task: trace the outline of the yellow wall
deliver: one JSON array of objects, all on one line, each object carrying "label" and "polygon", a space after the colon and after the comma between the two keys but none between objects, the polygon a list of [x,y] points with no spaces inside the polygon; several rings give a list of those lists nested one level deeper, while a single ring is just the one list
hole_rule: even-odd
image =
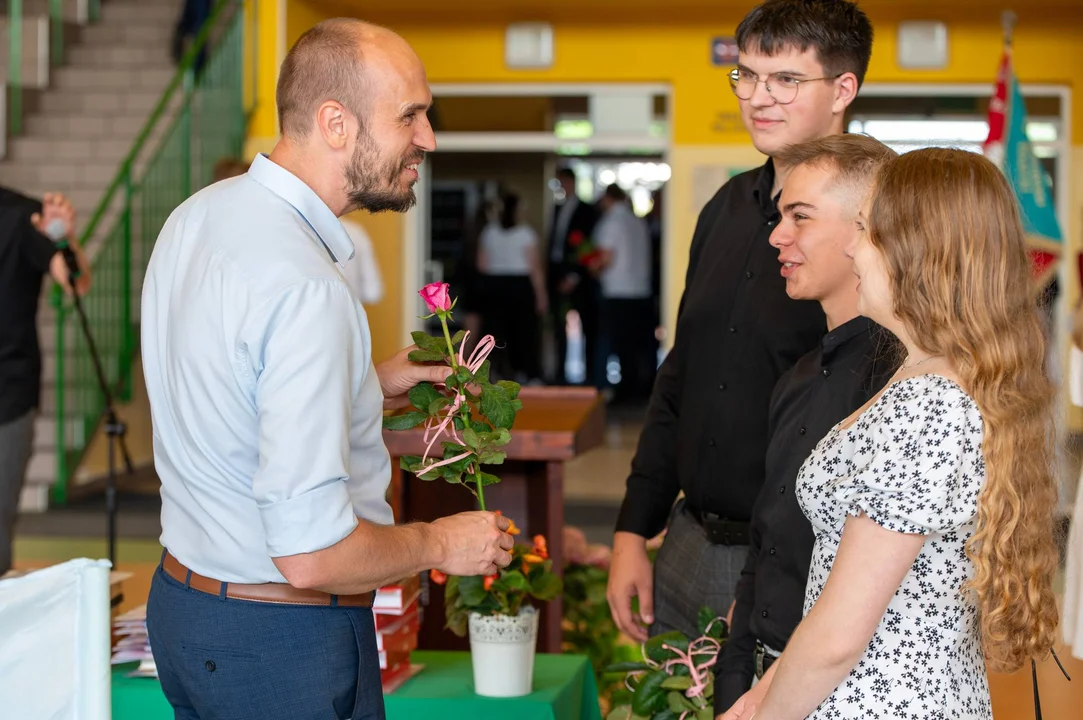
[{"label": "yellow wall", "polygon": [[[286,0],[285,37],[289,44],[314,23],[328,16],[352,13],[389,26],[409,40],[426,65],[430,82],[663,82],[672,85],[673,148],[669,159],[674,173],[668,200],[665,303],[667,325],[672,327],[697,210],[693,202],[693,179],[698,166],[714,164],[750,165],[758,160],[740,125],[736,100],[728,89],[723,69],[709,63],[709,46],[712,36],[730,34],[752,2],[717,3],[706,22],[693,11],[672,10],[653,21],[582,21],[562,6],[552,13],[555,32],[555,63],[549,70],[511,71],[503,65],[504,18],[473,17],[459,22],[420,11],[405,17],[396,9],[372,8],[370,3],[315,4],[304,0]],[[868,80],[877,83],[993,83],[1001,49],[999,8],[945,0],[943,9],[934,13],[907,11],[905,3],[877,4],[869,12],[876,28],[876,43]],[[1022,82],[1071,85],[1083,62],[1083,24],[1065,21],[1064,11],[1037,12],[1038,0],[1022,11],[1015,39],[1016,70]],[[943,71],[908,71],[897,68],[895,33],[900,19],[925,19],[937,16],[949,22],[950,62]],[[1083,199],[1079,197],[1083,135],[1083,93],[1073,93],[1073,143],[1078,146],[1072,155],[1070,247],[1077,248]],[[275,134],[273,115],[264,114],[256,117],[251,127],[254,144]],[[396,293],[395,279],[386,273],[388,293]]]}]

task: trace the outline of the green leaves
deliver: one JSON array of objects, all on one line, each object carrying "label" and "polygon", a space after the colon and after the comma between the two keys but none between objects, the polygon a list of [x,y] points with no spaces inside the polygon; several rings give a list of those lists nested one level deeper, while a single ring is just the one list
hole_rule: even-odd
[{"label": "green leaves", "polygon": [[413,411],[401,414],[386,416],[383,419],[383,428],[395,431],[400,431],[412,429],[427,420],[428,415],[424,413]]},{"label": "green leaves", "polygon": [[425,350],[414,350],[409,353],[407,357],[409,361],[417,363],[436,362],[442,361],[446,359],[446,355],[437,351]]},{"label": "green leaves", "polygon": [[531,587],[531,594],[536,598],[543,601],[547,601],[556,597],[562,591],[562,583],[559,577],[548,572],[542,574],[533,581]]},{"label": "green leaves", "polygon": [[484,578],[480,576],[467,576],[459,579],[458,589],[461,600],[463,604],[469,607],[478,605],[485,600],[486,592],[483,584]]},{"label": "green leaves", "polygon": [[507,390],[499,385],[488,385],[483,387],[481,398],[481,411],[495,428],[511,428],[514,423],[516,413],[516,409],[513,405],[513,401]]},{"label": "green leaves", "polygon": [[650,717],[667,707],[667,697],[662,685],[668,676],[663,670],[655,670],[645,675],[636,688],[632,701],[632,709],[634,713],[646,717]]},{"label": "green leaves", "polygon": [[433,402],[442,399],[447,400],[431,383],[423,382],[410,389],[408,396],[413,406],[422,412],[429,413],[429,409]]},{"label": "green leaves", "polygon": [[447,357],[447,348],[446,341],[441,337],[435,337],[421,331],[415,331],[410,334],[412,339],[418,350],[435,352],[439,354],[441,359]]},{"label": "green leaves", "polygon": [[480,483],[483,487],[486,486],[497,484],[500,482],[500,478],[494,475],[484,472],[479,473]]}]

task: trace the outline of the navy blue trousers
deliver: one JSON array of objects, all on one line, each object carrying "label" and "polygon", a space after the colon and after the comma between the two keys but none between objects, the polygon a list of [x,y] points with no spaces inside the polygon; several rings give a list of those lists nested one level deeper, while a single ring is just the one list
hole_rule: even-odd
[{"label": "navy blue trousers", "polygon": [[187,587],[166,574],[159,566],[153,579],[147,607],[148,632],[163,691],[178,720],[384,720],[385,716],[372,611],[366,608],[297,606],[254,602],[213,596]]}]

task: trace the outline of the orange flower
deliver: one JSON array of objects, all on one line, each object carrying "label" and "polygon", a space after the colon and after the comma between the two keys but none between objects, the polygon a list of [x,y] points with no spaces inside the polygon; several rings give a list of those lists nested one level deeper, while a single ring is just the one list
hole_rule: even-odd
[{"label": "orange flower", "polygon": [[486,576],[483,581],[483,587],[485,591],[489,591],[497,577],[497,575],[493,574],[495,575]]},{"label": "orange flower", "polygon": [[[519,535],[520,531],[517,527],[514,522],[511,518],[507,518],[510,524],[509,528],[506,532],[511,535]],[[494,515],[502,516],[502,512],[499,510],[494,510]]]},{"label": "orange flower", "polygon": [[524,567],[525,569],[527,562],[537,564],[542,563],[545,558],[535,554],[527,553],[522,556]]},{"label": "orange flower", "polygon": [[430,572],[430,577],[433,582],[439,585],[444,585],[447,580],[447,575],[444,573],[436,569],[432,569]]},{"label": "orange flower", "polygon": [[534,553],[540,556],[544,559],[548,559],[549,556],[547,546],[547,542],[544,536],[539,534],[539,535],[534,536]]}]

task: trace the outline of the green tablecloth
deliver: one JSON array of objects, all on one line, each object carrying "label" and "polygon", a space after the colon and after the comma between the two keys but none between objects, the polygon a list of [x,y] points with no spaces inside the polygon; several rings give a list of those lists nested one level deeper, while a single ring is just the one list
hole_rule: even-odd
[{"label": "green tablecloth", "polygon": [[[468,653],[418,651],[412,654],[412,663],[425,665],[425,669],[385,699],[387,720],[410,720],[433,717],[450,720],[505,716],[520,720],[601,720],[595,681],[587,659],[581,656],[540,654],[535,658],[534,693],[525,697],[502,699],[478,697],[473,691],[471,660]],[[112,694],[113,720],[172,720],[173,714],[161,691],[158,682],[152,679],[123,677],[134,665],[117,667],[113,674]]]}]

